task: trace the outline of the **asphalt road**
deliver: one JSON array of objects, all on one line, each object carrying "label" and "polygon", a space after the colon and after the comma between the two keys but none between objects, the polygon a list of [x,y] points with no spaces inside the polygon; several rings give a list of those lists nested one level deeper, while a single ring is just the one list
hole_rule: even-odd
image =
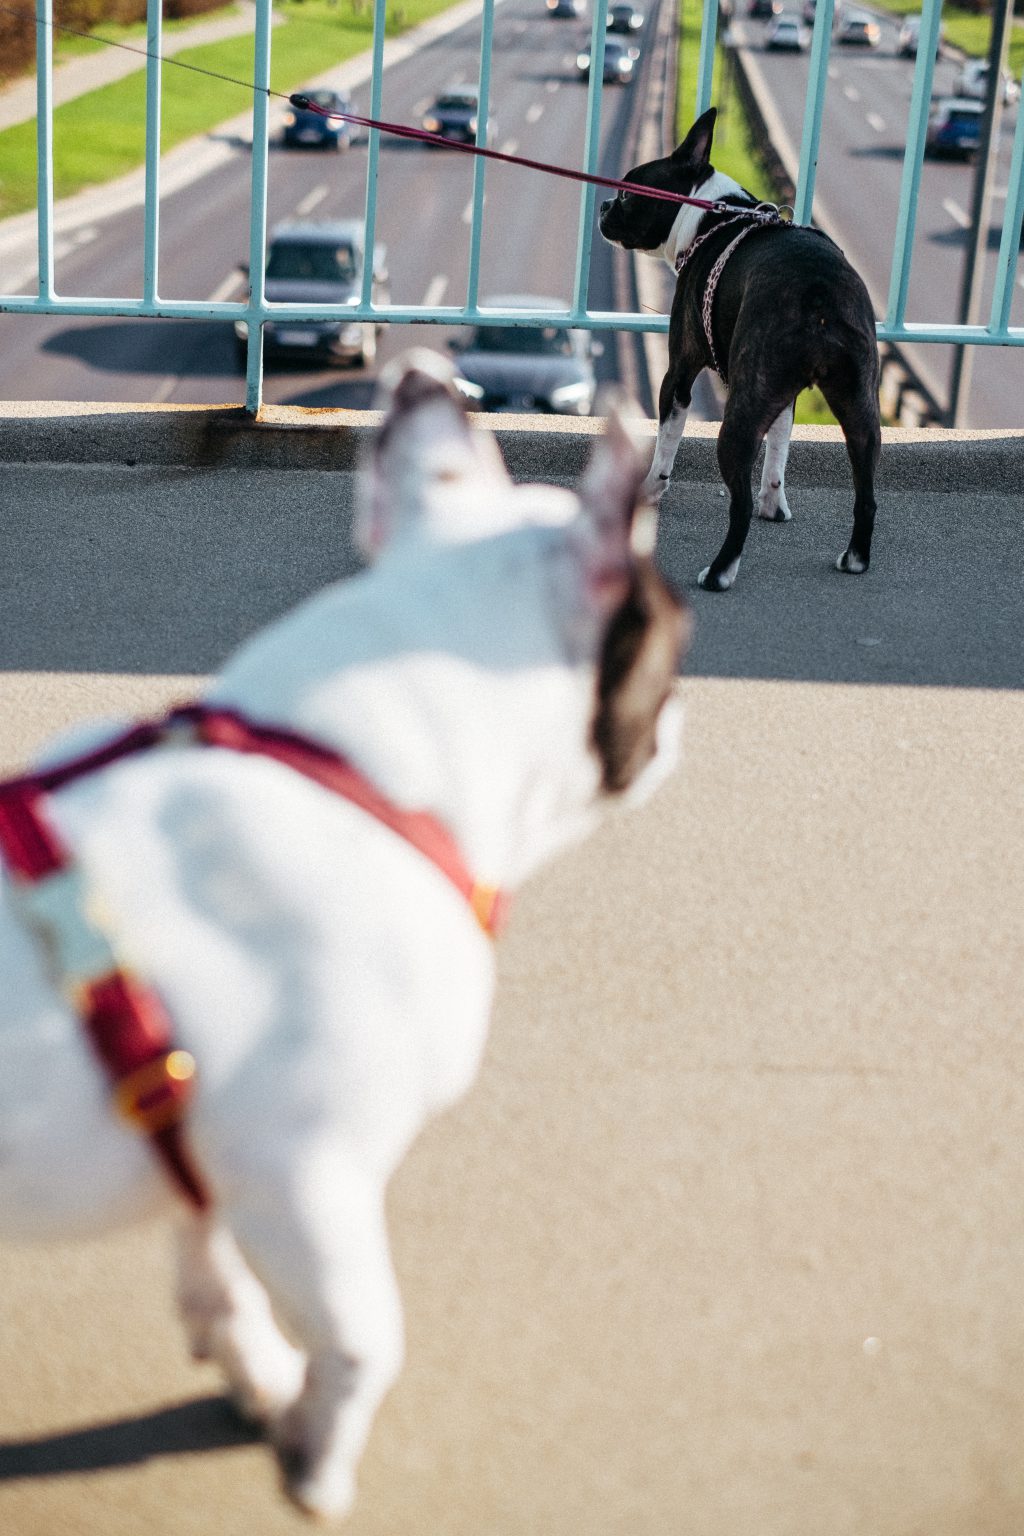
[{"label": "asphalt road", "polygon": [[[244,399],[230,326],[215,323],[0,316],[0,398],[220,402]],[[462,303],[466,293],[472,165],[470,157],[384,137],[380,158],[377,238],[387,247],[392,299],[397,303]],[[548,19],[533,0],[507,0],[496,11],[491,91],[498,149],[569,164],[582,164],[586,93],[574,62],[589,23]],[[581,192],[571,183],[510,167],[489,164],[479,294],[534,292],[571,302]],[[235,298],[242,290],[236,265],[248,251],[249,151],[241,144],[229,161],[162,202],[160,293],[169,298]],[[270,161],[268,204],[270,224],[299,215],[316,219],[362,215],[366,167],[365,143],[342,153],[283,149],[276,131]],[[55,268],[58,292],[139,296],[142,278],[142,210],[137,208],[80,231]],[[438,91],[478,77],[480,25],[476,20],[430,44],[385,71],[383,116],[417,124]],[[268,368],[265,397],[269,403],[365,407],[372,402],[373,371],[310,369],[285,364]],[[605,90],[601,137],[601,169],[617,175],[629,161],[652,59],[642,56],[635,84]],[[590,304],[603,309],[636,308],[629,261],[595,237]],[[652,409],[640,340],[608,334],[597,366],[600,378],[622,380]],[[447,331],[434,327],[391,327],[381,339],[377,364],[415,343],[444,349]],[[356,94],[356,111],[369,109],[368,89]],[[645,32],[655,29],[656,6],[649,11]],[[181,88],[172,69],[164,90]]]},{"label": "asphalt road", "polygon": [[[879,316],[887,305],[914,61],[896,57],[897,22],[879,13],[882,40],[878,50],[832,45],[814,210],[832,230],[866,280]],[[911,322],[957,323],[961,275],[966,254],[974,168],[962,162],[925,159],[920,190],[907,314]],[[765,23],[743,19],[734,25],[748,59],[761,71],[796,158],[801,141],[809,55],[764,50]],[[980,429],[1020,425],[1021,355],[1017,349],[978,347],[966,424]],[[1008,177],[1017,106],[1003,108],[986,284],[980,320],[987,320]],[[953,348],[923,345],[903,349],[939,402],[946,404]],[[942,56],[936,63],[933,96],[952,93],[958,63]],[[1024,281],[1019,279],[1010,323],[1024,322]]]}]

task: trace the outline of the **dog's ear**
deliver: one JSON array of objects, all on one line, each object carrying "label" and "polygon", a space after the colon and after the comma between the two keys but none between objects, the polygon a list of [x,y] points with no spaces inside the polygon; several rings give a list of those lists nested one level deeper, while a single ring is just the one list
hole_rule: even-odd
[{"label": "dog's ear", "polygon": [[355,533],[356,545],[368,559],[375,559],[386,546],[413,532],[448,542],[477,537],[488,532],[488,501],[510,483],[493,437],[471,429],[448,360],[428,349],[415,349],[394,362],[382,375],[385,414],[370,461],[361,478]]},{"label": "dog's ear", "polygon": [[702,164],[709,161],[718,108],[711,107],[695,122],[682,142],[673,152],[671,159],[693,164]]},{"label": "dog's ear", "polygon": [[584,554],[588,591],[599,608],[609,613],[621,603],[630,587],[635,553],[649,553],[653,543],[653,511],[645,506],[638,514],[641,487],[645,471],[644,457],[629,428],[630,413],[625,399],[612,397],[607,404],[606,431],[592,454],[579,488],[586,542]]}]

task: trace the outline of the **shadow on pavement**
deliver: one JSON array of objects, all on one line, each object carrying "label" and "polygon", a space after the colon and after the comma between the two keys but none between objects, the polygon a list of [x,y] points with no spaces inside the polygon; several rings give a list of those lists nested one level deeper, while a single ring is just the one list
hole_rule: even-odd
[{"label": "shadow on pavement", "polygon": [[156,1457],[208,1451],[251,1444],[260,1436],[240,1418],[226,1397],[210,1396],[113,1422],[22,1441],[0,1442],[0,1482],[100,1470],[141,1463]]}]

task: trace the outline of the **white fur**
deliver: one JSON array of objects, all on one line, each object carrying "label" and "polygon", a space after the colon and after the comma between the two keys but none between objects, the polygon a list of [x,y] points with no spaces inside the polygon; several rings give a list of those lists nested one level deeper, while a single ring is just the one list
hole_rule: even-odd
[{"label": "white fur", "polygon": [[[728,590],[734,583],[740,564],[740,557],[737,557],[717,578],[713,589],[720,591]],[[707,588],[711,585],[708,580],[711,566],[703,568],[697,577],[698,585],[702,588]]]},{"label": "white fur", "polygon": [[[168,745],[69,786],[51,800],[52,817],[92,891],[103,895],[120,957],[155,985],[171,1012],[178,1042],[198,1058],[201,1084],[189,1128],[196,1157],[217,1198],[213,1218],[183,1217],[180,1299],[193,1350],[219,1360],[244,1411],[268,1423],[297,1503],[316,1514],[343,1514],[353,1499],[355,1468],[379,1401],[401,1367],[403,1326],[384,1225],[384,1186],[425,1119],[465,1091],[476,1074],[495,984],[492,946],[445,875],[378,822],[282,765],[220,750]],[[581,500],[550,486],[514,487],[454,406],[435,396],[396,422],[370,497],[377,565],[322,593],[241,648],[207,697],[343,750],[394,801],[433,812],[449,826],[476,878],[508,888],[594,825],[607,804],[590,740],[599,641],[629,575],[628,524],[615,503],[637,472],[624,432],[613,429],[588,473]],[[101,1073],[0,876],[0,1219],[5,1232],[57,1237],[92,1232],[180,1204],[146,1144],[113,1118]],[[680,706],[671,700],[659,718],[658,752],[627,798],[641,800],[675,760]]]},{"label": "white fur", "polygon": [[[680,256],[693,244],[701,221],[707,213],[707,209],[689,204],[682,204],[664,243],[648,254],[662,257],[675,273]],[[692,189],[692,195],[711,201],[717,200],[727,195],[741,193],[745,190],[735,180],[723,173],[715,170],[706,182]]]},{"label": "white fur", "polygon": [[651,466],[642,488],[644,496],[654,504],[659,502],[667,489],[679,444],[685,427],[688,411],[677,402],[673,402],[669,415],[659,424]]},{"label": "white fur", "polygon": [[784,480],[794,416],[794,404],[779,415],[766,434],[764,460],[757,509],[759,517],[772,520],[790,520],[792,515],[785,494]]}]

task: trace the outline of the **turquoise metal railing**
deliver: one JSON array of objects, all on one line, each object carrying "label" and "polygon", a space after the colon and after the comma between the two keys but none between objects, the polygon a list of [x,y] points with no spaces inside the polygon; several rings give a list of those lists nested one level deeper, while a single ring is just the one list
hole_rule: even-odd
[{"label": "turquoise metal railing", "polygon": [[[376,305],[372,302],[372,260],[365,261],[361,294],[355,306],[269,304],[265,297],[264,266],[267,237],[268,120],[271,43],[271,0],[256,0],[249,254],[250,293],[246,302],[167,300],[159,296],[161,2],[148,0],[143,298],[89,298],[59,295],[54,292],[52,109],[53,0],[36,0],[37,35],[38,291],[33,295],[0,296],[0,312],[241,320],[248,325],[246,405],[255,414],[262,401],[262,333],[265,322],[342,316],[354,322],[461,324],[479,318],[478,293],[486,160],[475,161],[471,204],[467,298],[464,306]],[[1024,209],[1024,107],[1018,113],[990,316],[987,324],[916,323],[905,319],[918,198],[940,22],[941,0],[924,0],[911,99],[886,316],[877,326],[880,341],[1022,346],[1024,327],[1009,324]],[[599,311],[587,307],[596,189],[586,183],[581,188],[573,300],[568,311],[486,311],[488,319],[519,326],[556,323],[567,327],[642,332],[666,332],[667,316]],[[818,0],[812,39],[794,211],[799,223],[811,218],[826,95],[834,0]],[[696,106],[699,112],[711,103],[720,0],[704,0]],[[487,142],[495,0],[482,0],[477,143]],[[603,88],[602,71],[593,67],[589,78],[582,168],[590,174],[597,172]],[[386,0],[375,0],[370,117],[381,116]],[[365,250],[374,250],[380,130],[369,132],[365,210]],[[591,55],[596,59],[605,33],[608,0],[593,0]]]}]

